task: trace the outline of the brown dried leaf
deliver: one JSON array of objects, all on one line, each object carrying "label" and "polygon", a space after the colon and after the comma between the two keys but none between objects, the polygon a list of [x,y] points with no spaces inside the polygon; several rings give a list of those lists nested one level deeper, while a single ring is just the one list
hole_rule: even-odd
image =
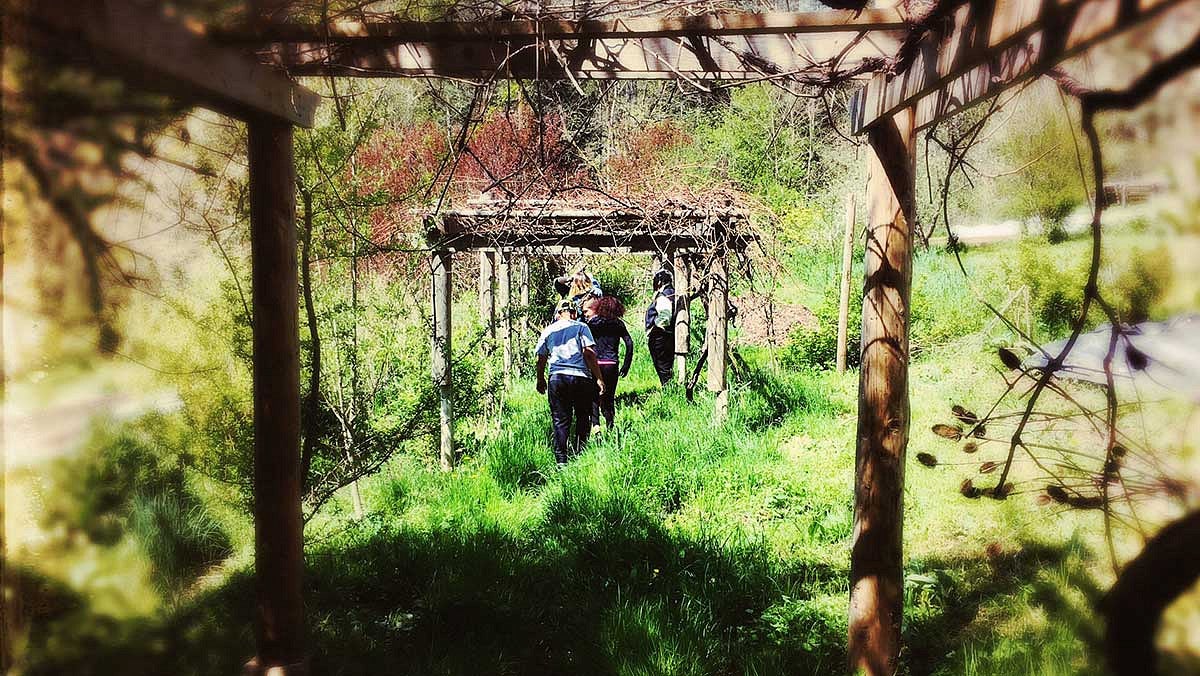
[{"label": "brown dried leaf", "polygon": [[922,452],[917,454],[918,461],[923,465],[927,467],[936,467],[938,463],[936,457],[928,453]]},{"label": "brown dried leaf", "polygon": [[979,447],[977,443],[973,442],[968,442],[962,446],[962,451],[969,454],[977,452]]},{"label": "brown dried leaf", "polygon": [[982,463],[979,469],[979,473],[990,473],[996,470],[1000,465],[1000,464],[994,461],[987,461]]},{"label": "brown dried leaf", "polygon": [[937,435],[956,442],[962,438],[963,431],[961,427],[942,424],[937,424],[932,427],[932,431]]}]

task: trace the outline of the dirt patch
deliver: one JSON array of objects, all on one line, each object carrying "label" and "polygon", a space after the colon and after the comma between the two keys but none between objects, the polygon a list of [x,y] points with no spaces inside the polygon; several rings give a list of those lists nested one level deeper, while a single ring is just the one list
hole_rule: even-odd
[{"label": "dirt patch", "polygon": [[760,294],[752,294],[732,299],[739,309],[736,322],[739,332],[737,340],[738,344],[767,346],[784,344],[791,333],[796,327],[801,326],[812,329],[817,328],[817,321],[813,312],[803,305],[783,303],[779,299]]}]

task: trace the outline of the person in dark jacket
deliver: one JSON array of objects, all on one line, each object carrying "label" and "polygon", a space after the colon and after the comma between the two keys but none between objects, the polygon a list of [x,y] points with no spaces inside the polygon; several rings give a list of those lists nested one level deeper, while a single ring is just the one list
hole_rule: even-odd
[{"label": "person in dark jacket", "polygon": [[[597,361],[606,389],[599,394],[592,408],[591,422],[594,429],[599,427],[601,414],[608,429],[613,429],[615,413],[615,394],[618,380],[628,375],[632,360],[633,342],[626,326],[621,318],[626,310],[617,298],[610,296],[590,299],[584,306],[586,321],[596,342],[595,346]],[[625,347],[623,361],[618,369],[620,345],[623,341]]]},{"label": "person in dark jacket", "polygon": [[656,371],[663,386],[673,378],[674,335],[674,314],[675,292],[671,273],[662,268],[654,274],[653,280],[654,294],[645,316],[645,326],[649,351]]}]

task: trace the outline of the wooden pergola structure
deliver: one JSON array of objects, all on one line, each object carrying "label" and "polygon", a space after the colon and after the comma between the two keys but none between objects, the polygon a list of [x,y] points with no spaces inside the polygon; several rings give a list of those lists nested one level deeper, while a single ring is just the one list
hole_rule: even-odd
[{"label": "wooden pergola structure", "polygon": [[[491,337],[501,340],[505,381],[509,380],[516,352],[514,341],[520,329],[512,320],[514,283],[521,307],[529,307],[529,254],[566,255],[589,253],[649,254],[655,258],[655,265],[666,266],[676,277],[677,303],[675,317],[675,368],[679,379],[685,378],[690,347],[691,304],[688,292],[703,279],[709,288],[706,318],[708,389],[716,395],[715,419],[723,422],[728,411],[727,362],[728,252],[741,252],[757,238],[744,228],[749,216],[737,207],[700,208],[686,207],[647,210],[625,205],[578,205],[562,200],[524,200],[516,202],[476,202],[426,217],[426,237],[431,249],[433,320],[432,366],[434,381],[439,386],[440,416],[439,458],[445,470],[454,464],[452,349],[452,255],[457,252],[479,252],[479,310]],[[515,276],[514,257],[519,257]]]},{"label": "wooden pergola structure", "polygon": [[[138,84],[245,119],[249,132],[253,311],[257,604],[257,654],[249,672],[279,676],[306,673],[301,573],[303,568],[299,462],[300,407],[293,125],[311,126],[318,97],[289,79],[288,74],[369,77],[445,76],[475,78],[674,79],[704,88],[709,81],[819,81],[830,73],[875,73],[851,103],[854,132],[866,135],[869,154],[864,296],[851,583],[849,652],[852,670],[882,675],[896,672],[903,598],[902,494],[909,419],[907,376],[916,131],[1045,72],[1057,63],[1182,1],[1178,0],[942,0],[918,26],[896,9],[594,20],[515,20],[463,22],[345,22],[322,25],[289,22],[287,0],[258,0],[247,27],[207,35],[174,16],[133,0],[97,0],[87,3],[39,0],[7,10],[33,34],[33,48],[70,52]],[[436,287],[445,298],[450,271],[447,238],[434,252]],[[442,329],[448,331],[448,307],[443,300]]]}]

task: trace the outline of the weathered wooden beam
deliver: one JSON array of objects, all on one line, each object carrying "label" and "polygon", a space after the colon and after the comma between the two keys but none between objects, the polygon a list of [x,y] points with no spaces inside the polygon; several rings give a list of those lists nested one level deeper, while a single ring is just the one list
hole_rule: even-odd
[{"label": "weathered wooden beam", "polygon": [[113,72],[136,86],[172,95],[240,118],[263,117],[311,128],[320,96],[290,80],[285,72],[262,63],[234,47],[214,44],[180,18],[157,5],[128,0],[91,0],[82,3],[65,0],[39,0],[22,4],[11,16],[44,37],[36,41],[37,49],[49,49],[96,68]]},{"label": "weathered wooden beam", "polygon": [[869,130],[869,160],[865,268],[857,436],[854,523],[851,557],[848,655],[851,672],[875,676],[890,676],[897,672],[903,605],[902,513],[905,458],[909,423],[908,373],[909,344],[908,339],[910,289],[912,272],[912,221],[915,210],[915,167],[913,117],[911,111],[903,111]]},{"label": "weathered wooden beam", "polygon": [[847,197],[845,228],[843,247],[842,268],[840,280],[840,293],[837,336],[836,370],[839,374],[845,372],[847,359],[848,325],[849,321],[849,306],[852,272],[852,263],[856,216],[855,212],[856,207],[854,194],[850,193]]},{"label": "weathered wooden beam", "polygon": [[480,250],[479,255],[479,309],[481,321],[490,337],[494,339],[496,335],[496,309],[495,296],[496,274],[496,255],[494,251]]},{"label": "weathered wooden beam", "polygon": [[[531,278],[530,259],[527,252],[523,252],[520,256],[519,279],[519,298],[521,317],[519,324],[518,339],[523,349],[532,331],[532,326],[530,322],[530,282]],[[527,362],[522,358],[522,365]]]},{"label": "weathered wooden beam", "polygon": [[1024,80],[1042,74],[1060,62],[1157,14],[1183,0],[979,0],[962,4],[944,29],[932,31],[923,39],[909,68],[893,76],[877,73],[866,86],[854,94],[850,103],[851,129],[856,134],[903,109],[916,108],[916,128],[922,128]]},{"label": "weathered wooden beam", "polygon": [[301,582],[303,568],[300,457],[300,416],[297,242],[295,227],[295,183],[291,125],[271,119],[254,119],[248,124],[253,326],[254,492],[257,657],[247,668],[248,673],[305,674],[305,637]]},{"label": "weathered wooden beam", "polygon": [[728,333],[728,273],[726,255],[719,251],[713,258],[709,274],[708,314],[706,326],[708,350],[707,361],[707,388],[716,395],[714,406],[714,422],[719,424],[727,419],[729,407],[727,377]]},{"label": "weathered wooden beam", "polygon": [[691,278],[691,264],[688,254],[675,250],[672,265],[674,271],[676,296],[675,301],[675,323],[674,327],[675,347],[674,346],[676,377],[680,383],[687,383],[687,357],[690,350],[691,306],[690,300]]},{"label": "weathered wooden beam", "polygon": [[691,237],[665,237],[645,235],[624,236],[611,234],[588,234],[584,233],[560,235],[529,233],[514,233],[508,236],[476,233],[462,233],[432,239],[435,247],[461,251],[497,248],[499,244],[506,248],[526,249],[540,253],[566,253],[578,252],[597,253],[620,252],[645,253],[657,250],[667,241],[693,249],[701,245],[704,241]]},{"label": "weathered wooden beam", "polygon": [[502,347],[504,378],[506,386],[511,384],[514,359],[512,308],[512,254],[510,249],[500,250],[498,257],[497,293],[498,329]]},{"label": "weathered wooden beam", "polygon": [[475,41],[443,42],[324,41],[277,43],[266,46],[263,52],[271,61],[296,76],[409,77],[434,76],[482,79],[662,79],[700,81],[725,80],[755,80],[789,76],[802,80],[806,71],[821,79],[830,65],[848,69],[868,59],[883,60],[898,48],[898,35],[886,32],[845,32],[786,35],[778,34],[684,37],[641,37],[547,40],[535,37],[506,39],[483,43]]},{"label": "weathered wooden beam", "polygon": [[452,406],[453,392],[452,367],[452,276],[452,255],[449,251],[438,250],[431,253],[433,321],[431,358],[433,379],[439,394],[439,459],[442,470],[448,471],[454,467],[453,414]]},{"label": "weathered wooden beam", "polygon": [[676,17],[638,17],[592,20],[543,19],[449,22],[338,20],[326,24],[300,23],[274,24],[251,30],[230,30],[217,33],[219,40],[252,44],[332,41],[449,42],[488,42],[507,38],[534,37],[551,40],[664,37],[804,34],[835,32],[900,31],[908,28],[904,18],[895,8],[856,11],[842,10],[810,12],[719,13]]}]

